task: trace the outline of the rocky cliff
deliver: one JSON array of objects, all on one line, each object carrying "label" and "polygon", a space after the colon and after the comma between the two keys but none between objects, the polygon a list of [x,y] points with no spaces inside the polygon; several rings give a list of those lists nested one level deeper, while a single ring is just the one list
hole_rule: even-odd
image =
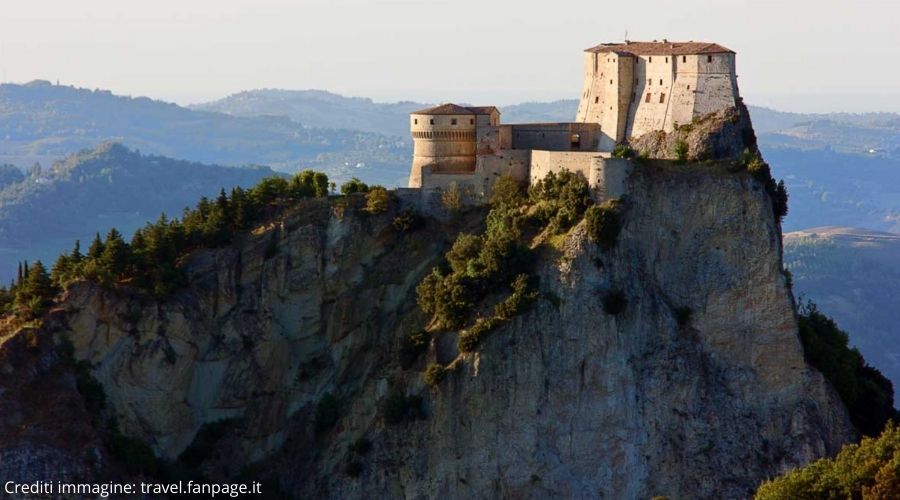
[{"label": "rocky cliff", "polygon": [[[781,240],[770,200],[761,183],[744,172],[734,173],[720,167],[641,161],[628,181],[623,228],[613,249],[600,249],[580,223],[555,245],[538,247],[539,298],[532,308],[491,332],[474,353],[457,353],[455,332],[433,332],[427,351],[411,363],[401,363],[402,339],[422,329],[426,320],[416,305],[415,287],[460,231],[481,228],[485,212],[476,210],[445,221],[435,220],[406,233],[391,225],[397,209],[379,216],[362,213],[359,198],[306,202],[227,248],[198,252],[183,262],[190,286],[164,301],[124,288],[108,290],[84,281],[73,284],[39,330],[17,335],[0,348],[0,408],[16,406],[18,413],[3,412],[6,429],[12,432],[42,404],[21,393],[41,380],[36,371],[59,371],[54,387],[41,389],[48,403],[78,408],[67,414],[94,458],[70,450],[65,457],[74,474],[114,474],[89,416],[77,399],[71,373],[57,346],[70,339],[76,359],[89,361],[106,395],[107,411],[124,434],[146,441],[161,458],[173,461],[215,422],[227,422],[226,431],[207,444],[198,470],[210,478],[263,477],[269,490],[299,497],[487,498],[491,497],[746,498],[764,478],[838,450],[854,434],[845,409],[823,377],[804,362],[791,296],[781,269]],[[11,457],[11,442],[23,462],[41,451],[38,432],[4,438],[2,456]],[[422,371],[429,360],[449,366],[447,376],[434,389],[423,382]],[[625,307],[615,315],[604,311],[603,296],[620,291]],[[51,440],[67,433],[63,425],[34,423]],[[5,478],[24,475],[7,460],[0,462]]]}]

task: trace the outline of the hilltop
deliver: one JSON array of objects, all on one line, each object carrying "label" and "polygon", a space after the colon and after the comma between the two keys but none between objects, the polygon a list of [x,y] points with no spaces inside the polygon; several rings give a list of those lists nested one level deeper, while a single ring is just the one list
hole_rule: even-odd
[{"label": "hilltop", "polygon": [[27,175],[13,176],[0,190],[0,278],[5,284],[15,275],[17,263],[24,260],[52,260],[61,250],[70,248],[74,239],[80,239],[86,245],[97,231],[104,234],[112,227],[118,227],[127,237],[136,228],[166,212],[170,215],[180,215],[183,208],[194,204],[200,196],[214,197],[222,188],[253,185],[276,172],[266,167],[238,168],[204,164],[139,153],[116,143],[108,143],[71,155],[47,168],[31,168]]}]

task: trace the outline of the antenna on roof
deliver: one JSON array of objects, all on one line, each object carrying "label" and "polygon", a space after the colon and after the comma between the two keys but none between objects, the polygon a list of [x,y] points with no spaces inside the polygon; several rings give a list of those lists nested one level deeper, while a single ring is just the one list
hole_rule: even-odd
[{"label": "antenna on roof", "polygon": [[623,40],[625,40],[626,44],[628,41],[628,28],[627,30],[626,28],[625,33]]}]

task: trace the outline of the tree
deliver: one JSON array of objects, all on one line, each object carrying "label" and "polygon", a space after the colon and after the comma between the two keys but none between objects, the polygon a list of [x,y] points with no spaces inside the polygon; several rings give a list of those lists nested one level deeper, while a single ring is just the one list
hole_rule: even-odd
[{"label": "tree", "polygon": [[346,195],[358,193],[364,193],[369,190],[369,186],[356,177],[354,177],[342,185],[340,189],[342,194]]},{"label": "tree", "polygon": [[30,316],[34,317],[41,316],[51,301],[55,291],[52,281],[46,269],[41,261],[37,259],[25,276],[24,281],[17,289],[15,302],[16,306],[26,311]]},{"label": "tree", "polygon": [[365,211],[371,214],[383,213],[389,209],[391,200],[389,192],[384,187],[378,186],[373,186],[366,195],[366,204]]},{"label": "tree", "polygon": [[87,258],[95,261],[99,260],[104,249],[103,244],[99,232],[97,232],[88,250]]},{"label": "tree", "polygon": [[113,228],[108,233],[100,259],[100,267],[105,279],[112,281],[116,281],[120,279],[124,273],[130,261],[130,250],[118,230]]}]

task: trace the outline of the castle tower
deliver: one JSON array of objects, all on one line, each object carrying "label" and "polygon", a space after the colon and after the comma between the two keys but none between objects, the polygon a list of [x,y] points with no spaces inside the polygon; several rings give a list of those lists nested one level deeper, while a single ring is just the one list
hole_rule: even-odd
[{"label": "castle tower", "polygon": [[618,44],[603,44],[587,49],[584,56],[584,84],[576,120],[601,124],[600,149],[609,151],[616,144],[652,131],[672,131],[675,125],[690,123],[694,118],[735,106],[739,99],[735,68],[735,53],[719,44],[701,42],[627,42]]},{"label": "castle tower", "polygon": [[435,107],[416,111],[410,114],[410,128],[414,144],[414,154],[408,187],[422,187],[423,169],[432,174],[450,174],[471,173],[475,171],[476,159],[477,130],[479,126],[496,125],[499,118],[499,112],[493,107],[465,107],[453,104],[445,104]]}]

